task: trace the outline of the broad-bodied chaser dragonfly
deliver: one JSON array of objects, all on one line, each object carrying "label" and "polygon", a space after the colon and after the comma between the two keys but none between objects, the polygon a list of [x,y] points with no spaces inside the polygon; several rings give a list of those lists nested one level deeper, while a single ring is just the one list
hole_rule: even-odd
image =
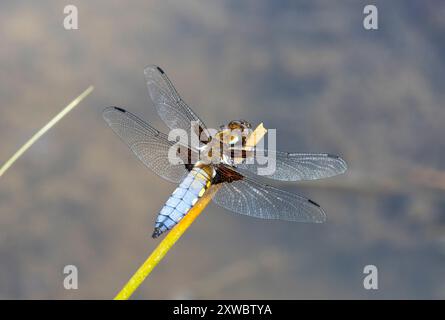
[{"label": "broad-bodied chaser dragonfly", "polygon": [[[215,134],[211,135],[202,121],[181,98],[162,69],[156,66],[148,66],[144,71],[150,97],[160,117],[170,129],[182,129],[190,135],[195,131],[190,123],[195,123],[199,136],[198,145],[179,145],[177,152],[184,161],[180,163],[172,163],[169,158],[169,151],[178,145],[176,141],[170,141],[167,135],[157,130],[136,116],[119,107],[109,107],[104,110],[103,117],[112,129],[129,147],[142,162],[156,174],[169,181],[179,184],[157,216],[152,237],[155,238],[174,227],[189,211],[211,185],[222,184],[212,199],[216,204],[233,212],[258,218],[320,223],[325,221],[326,215],[318,203],[298,195],[284,191],[263,183],[256,179],[258,164],[252,161],[236,162],[228,160],[225,153],[216,161],[202,162],[199,157],[191,157],[203,150],[214,141],[219,139],[220,144],[224,143],[230,151],[232,146],[231,136],[228,140],[220,139],[233,129],[249,130],[252,126],[245,120],[232,121]],[[268,150],[268,154],[275,157],[275,171],[265,178],[286,181],[311,180],[329,177],[345,172],[347,168],[345,161],[339,157],[331,154],[289,153]],[[247,152],[243,152],[242,157],[248,157]]]}]

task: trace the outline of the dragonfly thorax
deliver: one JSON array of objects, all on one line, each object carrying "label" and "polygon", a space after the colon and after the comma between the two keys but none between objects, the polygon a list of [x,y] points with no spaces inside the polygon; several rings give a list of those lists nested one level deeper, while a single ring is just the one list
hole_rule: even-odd
[{"label": "dragonfly thorax", "polygon": [[239,162],[239,158],[246,158],[247,154],[246,150],[246,140],[252,130],[251,129],[251,124],[244,120],[233,120],[226,125],[222,125],[219,130],[212,138],[209,143],[199,148],[200,154],[200,160],[205,163],[220,164],[220,163],[232,166]]},{"label": "dragonfly thorax", "polygon": [[251,124],[245,120],[232,120],[226,125],[220,126],[220,131],[217,132],[215,136],[217,140],[221,141],[223,143],[231,146],[244,147],[248,135],[252,132],[251,128]]}]

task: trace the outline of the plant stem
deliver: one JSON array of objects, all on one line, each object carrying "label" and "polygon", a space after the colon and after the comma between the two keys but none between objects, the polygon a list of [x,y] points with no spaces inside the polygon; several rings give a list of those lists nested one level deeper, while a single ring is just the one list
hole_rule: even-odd
[{"label": "plant stem", "polygon": [[14,162],[42,136],[59,121],[75,107],[88,95],[93,91],[94,87],[90,86],[59,113],[37,132],[0,168],[0,177],[12,166]]},{"label": "plant stem", "polygon": [[140,267],[116,296],[114,300],[128,300],[134,292],[162,259],[166,254],[204,209],[218,190],[221,185],[214,185],[209,188],[199,200],[180,221],[166,236],[147,259]]}]

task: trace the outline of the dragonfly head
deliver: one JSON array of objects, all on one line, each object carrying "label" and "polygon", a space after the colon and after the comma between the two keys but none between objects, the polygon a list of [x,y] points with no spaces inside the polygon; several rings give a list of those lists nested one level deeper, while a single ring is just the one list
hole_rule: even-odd
[{"label": "dragonfly head", "polygon": [[244,145],[245,136],[246,138],[251,131],[251,124],[245,120],[232,120],[226,125],[222,125],[217,135],[218,135],[219,140],[226,142],[230,145],[234,145],[240,142],[240,139],[242,139]]},{"label": "dragonfly head", "polygon": [[245,120],[233,120],[231,121],[230,121],[228,125],[227,125],[229,129],[233,130],[236,129],[240,129],[242,130],[247,129],[251,129],[251,124]]}]

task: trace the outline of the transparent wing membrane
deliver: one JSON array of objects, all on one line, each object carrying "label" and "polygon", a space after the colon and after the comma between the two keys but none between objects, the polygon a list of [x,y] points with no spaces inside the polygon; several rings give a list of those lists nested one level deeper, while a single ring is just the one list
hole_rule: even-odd
[{"label": "transparent wing membrane", "polygon": [[[339,157],[334,155],[326,154],[298,153],[290,153],[275,151],[266,151],[266,157],[276,157],[276,169],[273,174],[263,176],[272,179],[286,181],[313,180],[334,176],[345,172],[347,168],[345,161]],[[260,165],[256,162],[252,164],[246,164],[244,163],[237,165],[237,167],[255,174],[258,174],[258,167],[263,167],[266,165]]]},{"label": "transparent wing membrane", "polygon": [[248,216],[265,219],[276,219],[299,222],[320,223],[325,221],[326,217],[324,212],[318,204],[301,196],[284,191],[262,183],[250,177],[244,176],[242,179],[231,182],[223,182],[221,187],[214,197],[213,200],[216,204],[230,211]]},{"label": "transparent wing membrane", "polygon": [[181,98],[171,82],[162,69],[157,66],[151,65],[144,69],[144,72],[147,86],[150,97],[160,117],[170,129],[175,129],[179,128],[185,130],[190,138],[191,126],[191,121],[195,122],[198,126],[194,128],[194,132],[204,141],[207,141],[208,137],[206,126],[185,102]]},{"label": "transparent wing membrane", "polygon": [[[168,157],[169,150],[175,143],[168,140],[167,135],[155,129],[142,120],[129,112],[117,107],[108,107],[103,112],[103,117],[111,128],[129,147],[144,164],[155,173],[165,179],[178,184],[185,176],[188,172],[184,164],[171,164]],[[189,153],[186,147],[182,147],[181,154],[185,156]],[[187,163],[186,158],[183,162]]]}]

